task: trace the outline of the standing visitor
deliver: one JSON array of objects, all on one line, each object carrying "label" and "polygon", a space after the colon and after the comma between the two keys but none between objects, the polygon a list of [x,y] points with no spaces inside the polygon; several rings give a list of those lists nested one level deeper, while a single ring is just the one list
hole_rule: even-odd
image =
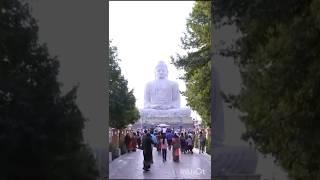
[{"label": "standing visitor", "polygon": [[157,143],[157,137],[154,135],[154,131],[152,130],[151,129],[150,134],[154,145],[158,144]]},{"label": "standing visitor", "polygon": [[125,143],[127,151],[130,152],[130,141],[131,141],[129,133],[127,133],[125,137]]},{"label": "standing visitor", "polygon": [[[150,134],[152,142],[151,148],[152,147],[151,149],[153,150],[153,147],[157,145],[157,141],[156,136],[152,133],[154,133],[154,130],[152,129],[150,130]],[[153,156],[151,157],[152,159],[151,163],[153,163]],[[152,155],[152,150],[151,153]]]},{"label": "standing visitor", "polygon": [[172,144],[172,137],[173,137],[170,129],[166,134],[166,136],[168,143],[168,149],[171,150]]},{"label": "standing visitor", "polygon": [[161,154],[161,138],[162,140],[161,132],[159,131],[156,137],[157,137],[157,145],[156,145],[158,153],[159,153],[160,156]]},{"label": "standing visitor", "polygon": [[192,147],[194,147],[196,135],[195,131],[193,129],[192,134],[192,138],[191,136],[192,140]]},{"label": "standing visitor", "polygon": [[137,146],[137,136],[135,132],[134,131],[132,138],[131,142],[132,140],[132,151],[134,151],[135,153]]},{"label": "standing visitor", "polygon": [[132,132],[129,132],[129,139],[130,137],[129,142],[129,147],[128,150],[129,148],[129,152],[133,151],[133,140],[134,140]]},{"label": "standing visitor", "polygon": [[200,142],[200,149],[199,153],[202,153],[200,152],[204,153],[204,149],[206,141],[206,137],[204,136],[202,132],[200,132],[200,138],[199,136]]},{"label": "standing visitor", "polygon": [[186,140],[183,133],[182,132],[180,137],[181,147],[181,152],[183,152],[185,154],[187,150],[186,141]]},{"label": "standing visitor", "polygon": [[193,141],[191,135],[189,135],[187,141],[188,150],[192,153],[190,154],[193,154],[193,150],[192,152],[193,146]]},{"label": "standing visitor", "polygon": [[166,133],[167,132],[167,128],[163,127],[165,128],[162,128],[162,133]]},{"label": "standing visitor", "polygon": [[142,145],[143,155],[144,159],[143,164],[143,168],[145,171],[149,171],[150,168],[152,163],[152,142],[153,144],[150,133],[145,130],[145,135],[143,136]]},{"label": "standing visitor", "polygon": [[168,145],[167,140],[165,134],[162,135],[161,146],[162,154],[163,158],[163,162],[167,161],[166,160],[167,150]]},{"label": "standing visitor", "polygon": [[137,131],[137,137],[136,135],[137,140],[137,144],[139,149],[141,149],[141,138],[140,133],[141,132]]},{"label": "standing visitor", "polygon": [[192,132],[190,130],[187,137],[191,136],[192,138]]},{"label": "standing visitor", "polygon": [[180,141],[180,140],[177,134],[175,133],[172,139],[173,152],[172,150],[173,161],[178,162],[179,160],[179,156],[180,152],[179,151],[181,146]]}]

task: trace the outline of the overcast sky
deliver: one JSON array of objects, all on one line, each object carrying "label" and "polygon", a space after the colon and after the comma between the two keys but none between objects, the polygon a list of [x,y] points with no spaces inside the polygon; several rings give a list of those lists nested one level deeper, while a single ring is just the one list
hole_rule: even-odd
[{"label": "overcast sky", "polygon": [[[184,73],[176,69],[170,62],[170,56],[175,56],[176,53],[184,53],[180,47],[181,43],[180,39],[186,30],[186,20],[191,12],[194,2],[192,1],[147,1],[109,1],[109,38],[113,41],[113,45],[117,46],[118,50],[118,57],[122,60],[120,66],[123,74],[128,81],[128,85],[130,89],[134,89],[134,93],[137,101],[136,104],[138,108],[143,108],[143,97],[145,84],[149,81],[154,80],[154,68],[157,62],[161,60],[167,63],[169,71],[168,79],[179,82],[180,90],[184,91],[186,87],[184,81],[177,79]],[[181,106],[185,108],[186,104],[185,97],[181,96]]]}]

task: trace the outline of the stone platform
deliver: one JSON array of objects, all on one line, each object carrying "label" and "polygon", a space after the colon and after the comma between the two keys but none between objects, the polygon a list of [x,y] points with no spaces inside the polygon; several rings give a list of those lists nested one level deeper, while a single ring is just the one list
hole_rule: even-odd
[{"label": "stone platform", "polygon": [[191,117],[151,117],[145,118],[147,117],[141,117],[141,120],[143,124],[158,124],[162,123],[169,124],[174,124],[185,123],[190,124],[190,123],[192,124],[193,122]]},{"label": "stone platform", "polygon": [[193,122],[191,117],[141,117],[139,121],[135,124],[132,126],[135,128],[149,128],[157,126],[159,124],[165,124],[170,125],[171,128],[176,128],[174,129],[180,128],[181,125],[183,129],[184,128],[192,128],[193,126]]},{"label": "stone platform", "polygon": [[132,126],[135,128],[149,128],[157,126],[159,124],[165,124],[170,125],[171,128],[176,128],[174,129],[180,128],[181,125],[183,129],[184,128],[192,128],[193,126],[193,122],[191,117],[141,117],[137,123]]}]

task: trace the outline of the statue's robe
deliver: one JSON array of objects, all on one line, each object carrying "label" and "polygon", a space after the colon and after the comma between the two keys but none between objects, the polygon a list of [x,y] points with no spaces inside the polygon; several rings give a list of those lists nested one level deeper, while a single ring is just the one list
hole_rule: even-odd
[{"label": "statue's robe", "polygon": [[145,90],[144,99],[144,107],[147,109],[151,107],[152,105],[165,106],[170,106],[172,107],[167,109],[176,108],[180,108],[180,94],[179,90],[178,83],[165,79],[160,79],[162,80],[157,80],[149,82],[146,86]]}]

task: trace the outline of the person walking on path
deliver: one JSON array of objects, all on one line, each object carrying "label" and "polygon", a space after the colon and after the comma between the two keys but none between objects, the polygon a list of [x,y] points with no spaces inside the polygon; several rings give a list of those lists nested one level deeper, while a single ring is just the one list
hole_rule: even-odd
[{"label": "person walking on path", "polygon": [[160,130],[157,134],[156,139],[157,137],[157,145],[156,145],[158,153],[159,153],[160,156],[161,154],[161,142],[162,136]]},{"label": "person walking on path", "polygon": [[154,136],[154,131],[152,130],[151,129],[150,134],[154,145],[158,144],[157,143],[157,139],[155,135]]},{"label": "person walking on path", "polygon": [[153,150],[152,143],[153,143],[151,137],[150,133],[145,131],[145,135],[143,136],[142,145],[143,155],[144,159],[143,164],[143,168],[145,171],[149,171],[150,168],[152,163],[152,148]]},{"label": "person walking on path", "polygon": [[200,132],[200,138],[199,136],[200,144],[200,149],[199,153],[202,153],[200,152],[204,153],[205,144],[206,142],[206,137],[202,134],[204,133]]},{"label": "person walking on path", "polygon": [[138,148],[141,149],[142,149],[141,146],[141,138],[140,133],[141,132],[137,131],[137,136],[136,136]]},{"label": "person walking on path", "polygon": [[137,146],[137,136],[135,132],[134,132],[131,139],[132,145],[132,151],[134,151],[135,153]]},{"label": "person walking on path", "polygon": [[193,150],[192,152],[193,146],[193,141],[191,136],[190,134],[187,140],[186,139],[187,143],[188,149],[191,153],[192,154],[193,154]]},{"label": "person walking on path", "polygon": [[173,135],[172,135],[171,131],[169,131],[166,133],[166,137],[168,142],[168,149],[171,150],[172,144],[172,139]]},{"label": "person walking on path", "polygon": [[[157,139],[155,135],[154,136],[154,131],[155,130],[151,129],[149,134],[150,134],[152,142],[151,148],[153,151],[153,147],[156,146],[157,142]],[[151,162],[153,165],[154,160],[153,162],[153,157],[152,155],[152,160]],[[152,154],[152,150],[151,153]]]},{"label": "person walking on path", "polygon": [[127,133],[125,137],[125,144],[128,152],[130,152],[130,147],[131,149],[130,145],[131,141],[130,143],[131,139],[129,133]]},{"label": "person walking on path", "polygon": [[195,145],[196,134],[194,130],[192,132],[192,137],[191,135],[192,141],[192,147],[196,146]]},{"label": "person walking on path", "polygon": [[168,144],[165,134],[162,135],[161,146],[162,154],[163,158],[163,162],[167,161],[166,160],[167,150]]},{"label": "person walking on path", "polygon": [[181,153],[182,151],[185,155],[187,149],[186,142],[186,140],[183,133],[182,132],[180,137],[181,147]]},{"label": "person walking on path", "polygon": [[179,156],[180,152],[179,151],[181,146],[180,141],[180,140],[177,134],[174,134],[172,141],[173,148],[172,153],[173,161],[178,162],[179,162]]}]

